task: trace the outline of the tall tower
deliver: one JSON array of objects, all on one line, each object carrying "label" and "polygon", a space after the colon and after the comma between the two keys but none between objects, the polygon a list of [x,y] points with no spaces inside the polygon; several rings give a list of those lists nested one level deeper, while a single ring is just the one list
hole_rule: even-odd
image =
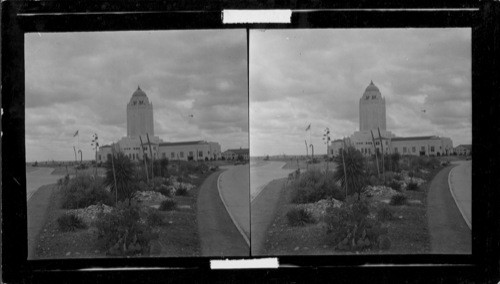
[{"label": "tall tower", "polygon": [[127,105],[127,137],[135,137],[148,134],[151,138],[154,134],[153,113],[153,108],[152,103],[150,103],[146,94],[138,86],[137,90],[133,94],[130,101]]},{"label": "tall tower", "polygon": [[359,124],[360,122],[359,131],[374,130],[380,128],[381,131],[386,129],[386,117],[385,98],[383,98],[379,90],[373,83],[372,80],[370,84],[366,89],[363,95],[360,99],[359,106]]}]

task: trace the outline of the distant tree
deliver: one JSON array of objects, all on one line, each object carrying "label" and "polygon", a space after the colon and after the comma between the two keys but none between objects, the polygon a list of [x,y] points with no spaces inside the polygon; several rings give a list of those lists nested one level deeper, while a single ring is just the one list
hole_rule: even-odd
[{"label": "distant tree", "polygon": [[[336,165],[334,174],[334,178],[336,182],[340,182],[343,189],[347,185],[348,190],[347,195],[351,195],[358,192],[358,200],[360,197],[361,191],[365,183],[365,175],[364,168],[365,168],[363,155],[357,150],[354,147],[350,146],[346,149],[342,149],[340,154],[335,157],[334,161]],[[345,163],[345,169],[343,168]]]},{"label": "distant tree", "polygon": [[36,160],[33,165],[33,167],[37,167],[38,166],[38,162]]},{"label": "distant tree", "polygon": [[[130,204],[131,198],[135,192],[135,188],[133,184],[134,178],[134,165],[130,159],[122,152],[118,152],[115,156],[113,160],[114,161],[108,160],[105,165],[106,173],[105,184],[111,187],[111,191],[114,197],[116,193],[119,201],[128,199]],[[116,189],[115,186],[115,176],[116,178]],[[114,174],[113,171],[113,162],[114,164]]]}]

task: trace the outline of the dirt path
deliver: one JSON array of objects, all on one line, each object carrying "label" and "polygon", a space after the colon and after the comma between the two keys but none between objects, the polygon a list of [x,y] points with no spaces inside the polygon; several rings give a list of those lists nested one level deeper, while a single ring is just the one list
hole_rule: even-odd
[{"label": "dirt path", "polygon": [[431,253],[466,254],[471,254],[471,232],[463,218],[451,194],[448,183],[448,176],[453,166],[449,166],[439,172],[434,178],[431,183],[427,197],[427,215],[429,227],[429,231],[431,235]]},{"label": "dirt path", "polygon": [[286,179],[277,179],[279,180],[274,180],[268,184],[256,198],[252,201],[251,208],[251,229],[252,251],[252,255],[257,255],[262,254],[262,250],[267,234],[267,230],[274,220],[280,199],[283,198],[283,192]]},{"label": "dirt path", "polygon": [[217,180],[221,172],[216,172],[208,177],[202,184],[198,195],[197,206],[198,209],[197,216],[202,255],[205,256],[250,256],[250,249],[242,236],[234,224],[229,215],[220,198],[217,187]]},{"label": "dirt path", "polygon": [[28,227],[28,259],[35,259],[35,248],[37,236],[38,236],[46,221],[47,211],[53,191],[56,186],[55,184],[53,185],[46,185],[41,187],[35,191],[27,203]]}]

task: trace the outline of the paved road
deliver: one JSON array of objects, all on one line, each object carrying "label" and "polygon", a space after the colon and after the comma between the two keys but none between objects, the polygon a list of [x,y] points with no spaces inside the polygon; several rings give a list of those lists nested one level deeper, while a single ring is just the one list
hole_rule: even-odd
[{"label": "paved road", "polygon": [[220,197],[227,208],[229,214],[244,237],[249,245],[250,233],[250,191],[249,168],[249,164],[244,165],[232,166],[222,173],[219,179],[219,187]]},{"label": "paved road", "polygon": [[28,259],[35,259],[35,245],[36,239],[39,234],[45,223],[47,211],[51,196],[52,196],[55,185],[44,185],[33,193],[32,197],[28,200],[27,204],[28,226]]},{"label": "paved road", "polygon": [[201,186],[198,197],[197,204],[198,211],[197,216],[199,233],[201,240],[201,248],[203,256],[250,256],[250,249],[242,236],[231,219],[224,205],[221,200],[217,186],[217,182],[220,172],[216,172],[208,177]]},{"label": "paved road", "polygon": [[251,225],[252,255],[262,255],[262,248],[265,242],[265,238],[267,234],[267,230],[274,220],[280,199],[283,198],[283,192],[286,181],[286,179],[279,179],[270,182],[258,196],[252,201],[251,206],[252,212],[251,219],[252,221]]},{"label": "paved road", "polygon": [[41,167],[33,170],[27,170],[26,176],[27,184],[27,199],[29,200],[30,198],[36,190],[45,185],[53,184],[57,183],[57,180],[63,176],[61,175],[54,175],[50,174],[55,170],[52,168]]},{"label": "paved road", "polygon": [[292,172],[295,170],[291,169],[283,169],[283,166],[285,166],[286,162],[274,161],[259,161],[250,165],[250,185],[251,201],[258,195],[267,184],[276,179],[280,179],[288,176]]},{"label": "paved road", "polygon": [[427,214],[430,236],[431,234],[431,253],[464,254],[471,254],[471,231],[464,220],[451,194],[448,183],[448,177],[450,170],[455,166],[449,166],[440,171],[431,182],[427,198]]},{"label": "paved road", "polygon": [[462,214],[470,228],[472,228],[471,195],[471,191],[472,187],[471,180],[472,177],[471,172],[471,161],[463,161],[452,169],[450,173],[449,180],[450,186],[456,202]]}]

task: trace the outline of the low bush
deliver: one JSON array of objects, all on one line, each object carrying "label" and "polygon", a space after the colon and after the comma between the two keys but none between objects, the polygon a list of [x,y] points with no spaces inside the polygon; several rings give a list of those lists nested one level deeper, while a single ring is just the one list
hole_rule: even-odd
[{"label": "low bush", "polygon": [[339,200],[343,200],[345,196],[342,191],[336,183],[332,174],[330,173],[326,174],[318,170],[309,170],[302,174],[292,182],[292,203],[300,204],[303,203],[313,203],[323,199],[332,198]]},{"label": "low bush", "polygon": [[395,180],[391,181],[389,184],[388,182],[388,186],[397,191],[401,191],[402,187],[401,189],[401,185],[398,181]]},{"label": "low bush", "polygon": [[368,180],[368,184],[372,186],[377,186],[382,184],[382,181],[377,177],[373,175],[371,175]]},{"label": "low bush", "polygon": [[164,224],[163,215],[159,212],[157,210],[153,210],[147,215],[146,222],[149,226],[156,227],[162,226]]},{"label": "low bush", "polygon": [[312,214],[303,208],[293,208],[288,211],[286,215],[288,222],[289,226],[303,226],[306,224],[315,223],[314,216],[313,218]]},{"label": "low bush", "polygon": [[369,212],[369,203],[364,199],[356,200],[356,197],[351,196],[342,204],[340,208],[334,207],[328,207],[325,219],[327,226],[327,234],[332,235],[332,239],[335,249],[340,250],[358,251],[375,248],[376,249],[386,249],[390,248],[390,241],[387,236],[388,230],[382,226],[380,221],[368,218]]},{"label": "low bush", "polygon": [[58,225],[60,230],[66,232],[70,231],[74,231],[78,229],[86,229],[87,227],[83,220],[77,216],[73,214],[62,214],[57,220]]},{"label": "low bush", "polygon": [[189,193],[187,189],[188,188],[184,186],[180,186],[180,187],[176,189],[175,194],[178,196],[187,196]]},{"label": "low bush", "polygon": [[176,203],[173,199],[167,199],[163,201],[160,204],[159,210],[164,211],[170,211],[175,210],[177,204]]},{"label": "low bush", "polygon": [[152,232],[150,226],[140,223],[140,209],[134,201],[129,203],[127,199],[123,202],[119,202],[115,208],[109,213],[99,213],[96,223],[98,231],[98,244],[106,254],[114,256],[124,256],[145,255],[149,255],[149,246],[151,241],[158,238],[158,234]]},{"label": "low bush", "polygon": [[403,194],[397,194],[393,196],[392,197],[390,201],[390,205],[398,206],[405,205],[407,202],[407,197]]},{"label": "low bush", "polygon": [[415,182],[410,182],[409,184],[408,182],[407,189],[407,190],[416,191],[420,188],[419,187],[417,183]]},{"label": "low bush", "polygon": [[104,187],[102,178],[97,178],[94,180],[88,175],[81,175],[69,180],[66,185],[62,185],[62,208],[71,209],[84,208],[94,204],[101,203],[108,205],[114,204],[112,195]]},{"label": "low bush", "polygon": [[394,219],[394,210],[391,208],[387,206],[382,206],[378,211],[376,215],[377,220],[380,222],[384,222],[389,221]]}]

